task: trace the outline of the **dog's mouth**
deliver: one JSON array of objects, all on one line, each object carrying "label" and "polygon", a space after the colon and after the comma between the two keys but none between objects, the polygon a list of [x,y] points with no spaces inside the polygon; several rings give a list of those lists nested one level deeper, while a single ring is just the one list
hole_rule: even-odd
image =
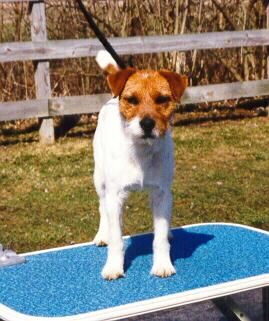
[{"label": "dog's mouth", "polygon": [[155,136],[151,133],[147,134],[147,133],[143,135],[142,138],[143,139],[154,139],[157,137]]}]

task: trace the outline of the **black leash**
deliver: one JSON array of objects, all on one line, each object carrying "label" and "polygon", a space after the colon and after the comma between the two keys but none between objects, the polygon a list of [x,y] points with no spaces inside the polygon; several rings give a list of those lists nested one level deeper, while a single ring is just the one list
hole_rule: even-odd
[{"label": "black leash", "polygon": [[92,13],[88,12],[83,3],[82,0],[77,0],[78,5],[85,17],[88,22],[91,29],[92,29],[96,36],[103,45],[104,47],[111,55],[121,69],[125,69],[126,68],[126,64],[124,62],[115,51],[104,35],[100,30],[93,19],[91,14]]}]

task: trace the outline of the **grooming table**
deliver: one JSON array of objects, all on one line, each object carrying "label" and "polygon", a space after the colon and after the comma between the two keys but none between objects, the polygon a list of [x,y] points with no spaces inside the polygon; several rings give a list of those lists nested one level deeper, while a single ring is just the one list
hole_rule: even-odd
[{"label": "grooming table", "polygon": [[0,268],[0,320],[19,321],[25,320],[38,321],[115,320],[201,301],[215,299],[216,305],[221,305],[217,298],[226,297],[231,294],[258,288],[264,288],[264,296],[265,318],[268,317],[269,255],[269,233],[264,231],[240,225],[216,223],[185,226],[181,228],[173,229],[173,238],[171,242],[171,254],[177,273],[171,277],[163,279],[150,275],[150,271],[152,263],[152,234],[143,234],[125,238],[125,277],[112,281],[103,280],[100,273],[105,262],[107,249],[103,247],[97,247],[91,243],[77,245],[23,254],[26,259],[26,263]]}]

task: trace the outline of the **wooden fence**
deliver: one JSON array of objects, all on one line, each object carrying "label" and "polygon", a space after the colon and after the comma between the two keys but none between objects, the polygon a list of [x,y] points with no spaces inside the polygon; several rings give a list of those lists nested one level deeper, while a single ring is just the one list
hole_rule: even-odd
[{"label": "wooden fence", "polygon": [[[0,3],[29,1],[30,5],[31,30],[32,42],[0,43],[0,63],[18,61],[33,60],[35,67],[36,100],[31,100],[0,103],[0,121],[5,121],[37,117],[43,119],[40,130],[40,141],[44,143],[54,143],[54,137],[53,116],[91,113],[100,111],[101,105],[111,97],[110,93],[84,96],[51,97],[51,90],[49,68],[49,60],[56,59],[73,58],[93,56],[103,47],[96,39],[62,40],[48,40],[46,27],[45,4],[43,0],[0,0]],[[119,54],[133,54],[152,53],[172,51],[184,51],[198,49],[232,48],[246,46],[269,46],[269,29],[221,32],[181,35],[113,38],[109,40]],[[269,96],[269,80],[260,80],[191,87],[187,89],[181,100],[182,104],[189,104],[257,96]],[[267,27],[269,27],[269,5],[267,11]]]}]

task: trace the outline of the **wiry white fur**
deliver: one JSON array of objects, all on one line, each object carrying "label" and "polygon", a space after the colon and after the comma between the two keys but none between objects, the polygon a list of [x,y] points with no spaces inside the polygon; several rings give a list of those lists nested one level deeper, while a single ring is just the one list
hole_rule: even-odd
[{"label": "wiry white fur", "polygon": [[119,110],[119,99],[113,99],[104,105],[99,115],[98,123],[93,142],[95,163],[94,178],[95,186],[100,199],[100,226],[94,241],[97,245],[108,244],[108,258],[101,275],[107,279],[114,279],[124,275],[124,248],[122,238],[122,212],[123,204],[128,195],[129,191],[136,190],[148,189],[150,193],[151,206],[153,211],[155,235],[153,245],[154,255],[151,273],[161,277],[171,276],[175,271],[170,258],[170,247],[168,239],[171,214],[172,198],[170,190],[173,174],[173,143],[169,130],[164,136],[153,139],[141,139],[141,131],[138,127],[139,123],[138,119],[128,122],[124,119]]},{"label": "wiry white fur", "polygon": [[96,60],[96,61],[100,68],[104,70],[110,65],[111,65],[115,66],[118,70],[118,66],[117,64],[113,58],[110,54],[110,53],[105,50],[101,50],[97,53]]}]

